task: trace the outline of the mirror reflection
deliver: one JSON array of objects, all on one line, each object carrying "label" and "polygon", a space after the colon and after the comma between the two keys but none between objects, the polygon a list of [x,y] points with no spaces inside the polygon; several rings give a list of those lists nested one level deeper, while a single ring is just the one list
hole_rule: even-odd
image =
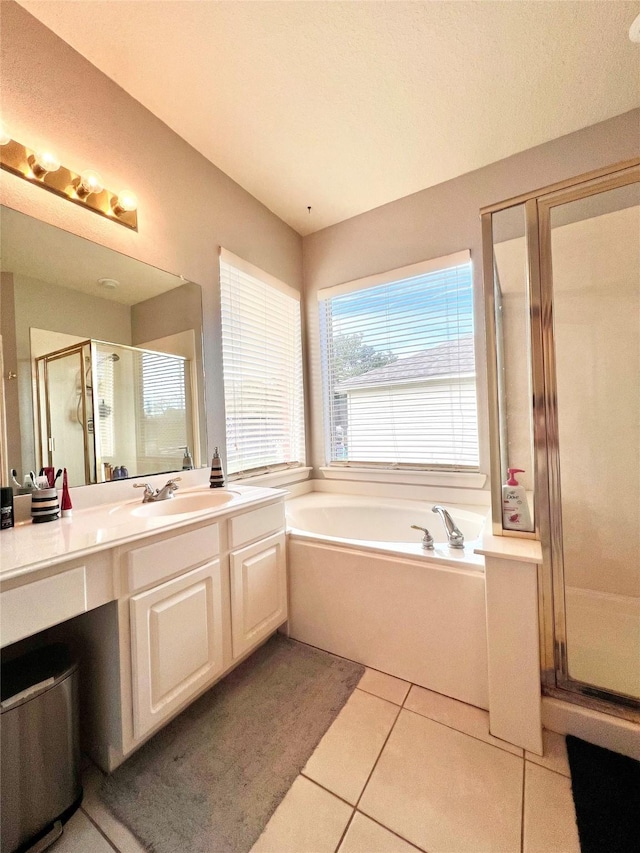
[{"label": "mirror reflection", "polygon": [[[497,377],[501,483],[503,487],[503,528],[530,532],[534,530],[534,505],[533,497],[534,475],[531,373],[531,343],[525,226],[525,209],[523,204],[492,214],[494,273],[494,295],[497,365]],[[517,490],[523,487],[526,493],[528,512],[517,512],[517,494],[508,485],[513,486],[515,480]]]},{"label": "mirror reflection", "polygon": [[48,466],[68,468],[69,485],[81,485],[206,465],[203,374],[201,292],[199,286],[2,206],[0,213],[2,256],[1,319],[7,435],[4,464],[10,470],[15,469],[21,485],[29,472]]}]

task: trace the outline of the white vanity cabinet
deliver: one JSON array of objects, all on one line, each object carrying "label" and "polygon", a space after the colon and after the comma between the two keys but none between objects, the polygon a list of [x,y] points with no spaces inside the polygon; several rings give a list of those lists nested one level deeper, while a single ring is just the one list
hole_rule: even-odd
[{"label": "white vanity cabinet", "polygon": [[224,671],[223,645],[222,581],[220,560],[216,559],[199,568],[131,597],[130,607],[133,731],[135,739],[140,739]]},{"label": "white vanity cabinet", "polygon": [[254,646],[271,633],[287,619],[287,600],[285,534],[282,532],[230,553],[232,645],[234,659],[241,658]]},{"label": "white vanity cabinet", "polygon": [[237,661],[287,619],[287,596],[284,504],[280,502],[229,519],[231,624],[232,632],[232,657]]},{"label": "white vanity cabinet", "polygon": [[137,546],[122,548],[118,557],[121,586],[126,594],[119,599],[122,742],[121,751],[110,744],[107,751],[109,770],[147,738],[231,669],[287,620],[287,598],[284,505],[280,502],[208,523]]},{"label": "white vanity cabinet", "polygon": [[[287,619],[287,594],[284,492],[262,488],[238,487],[236,505],[198,517],[189,522],[167,523],[137,536],[127,527],[119,537],[115,530],[108,544],[101,544],[100,516],[76,514],[71,525],[49,526],[47,531],[24,529],[3,540],[3,552],[16,563],[16,576],[0,575],[3,618],[2,643],[7,645],[47,629],[46,641],[68,641],[80,661],[82,741],[90,756],[109,773],[153,734],[244,659]],[[65,556],[30,569],[24,553],[34,537],[47,533],[55,535],[65,547]],[[66,546],[64,532],[78,537],[78,551]],[[82,556],[77,552],[94,537],[92,553]]]}]

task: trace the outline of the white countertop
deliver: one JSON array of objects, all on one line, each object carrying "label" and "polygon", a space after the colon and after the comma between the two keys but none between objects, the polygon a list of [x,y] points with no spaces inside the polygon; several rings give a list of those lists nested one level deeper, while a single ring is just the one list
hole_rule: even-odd
[{"label": "white countertop", "polygon": [[[285,496],[287,491],[265,487],[239,486],[233,484],[226,490],[234,496],[224,505],[177,514],[154,517],[138,517],[131,514],[130,510],[141,505],[140,499],[97,506],[73,511],[73,516],[35,525],[30,520],[0,533],[0,581],[5,581],[48,567],[103,550],[210,519],[214,520],[250,507],[258,506]],[[210,492],[208,485],[179,491],[181,496]]]}]

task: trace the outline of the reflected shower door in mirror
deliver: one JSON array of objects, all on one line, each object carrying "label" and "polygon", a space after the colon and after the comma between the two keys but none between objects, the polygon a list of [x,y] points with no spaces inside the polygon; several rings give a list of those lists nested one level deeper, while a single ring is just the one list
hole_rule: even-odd
[{"label": "reflected shower door in mirror", "polygon": [[[7,435],[3,456],[4,477],[15,467],[22,483],[25,474],[44,466],[67,467],[72,485],[95,483],[108,477],[110,467],[132,476],[181,470],[187,445],[197,468],[207,464],[206,450],[201,291],[197,285],[5,207],[0,207],[2,274],[0,297]],[[182,391],[177,390],[177,377],[181,377]],[[162,363],[168,372],[165,376],[158,367]]]},{"label": "reflected shower door in mirror", "polygon": [[[531,382],[531,333],[527,260],[526,214],[524,203],[487,215],[484,252],[490,263],[489,274],[485,273],[486,287],[493,287],[487,298],[487,326],[494,335],[488,334],[490,367],[493,367],[494,427],[491,432],[494,445],[492,456],[492,478],[494,519],[494,532],[499,533],[503,531],[531,533],[534,529],[534,449]],[[519,484],[516,488],[503,489],[509,482]]]},{"label": "reflected shower door in mirror", "polygon": [[640,699],[640,183],[637,169],[620,174],[617,182],[630,181],[611,189],[611,182],[600,182],[579,192],[557,193],[539,201],[541,234],[543,242],[542,273],[548,312],[552,311],[553,329],[549,329],[547,382],[551,390],[553,437],[551,501],[560,510],[552,520],[552,554],[555,573],[556,623],[564,656],[560,662],[559,683],[590,685],[595,689]]}]

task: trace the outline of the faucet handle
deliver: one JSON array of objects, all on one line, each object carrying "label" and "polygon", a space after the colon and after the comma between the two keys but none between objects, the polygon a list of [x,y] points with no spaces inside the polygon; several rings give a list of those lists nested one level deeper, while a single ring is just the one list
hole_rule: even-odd
[{"label": "faucet handle", "polygon": [[433,550],[434,546],[434,540],[429,531],[429,530],[418,525],[413,524],[410,528],[422,531],[424,534],[422,541],[422,548],[429,550]]},{"label": "faucet handle", "polygon": [[169,479],[166,485],[172,484],[178,482],[179,482],[183,479],[179,476]]},{"label": "faucet handle", "polygon": [[143,501],[146,501],[151,498],[155,495],[155,491],[150,484],[145,482],[146,483],[136,483],[132,484],[134,488],[143,488],[144,490]]}]

